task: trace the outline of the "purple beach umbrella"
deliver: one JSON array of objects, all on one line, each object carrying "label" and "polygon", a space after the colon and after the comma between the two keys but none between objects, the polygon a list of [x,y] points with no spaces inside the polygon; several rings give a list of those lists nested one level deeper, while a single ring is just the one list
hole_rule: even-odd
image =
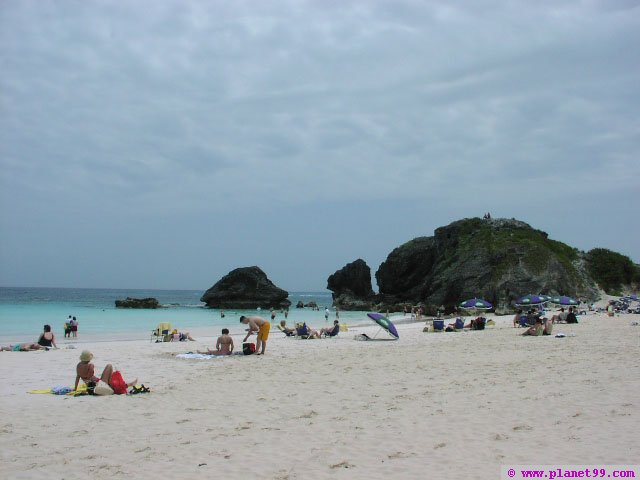
[{"label": "purple beach umbrella", "polygon": [[555,296],[551,298],[551,302],[555,304],[557,304],[565,306],[575,306],[580,305],[578,301],[570,297],[566,296]]},{"label": "purple beach umbrella", "polygon": [[381,327],[388,332],[392,336],[396,338],[394,339],[399,339],[399,335],[395,326],[390,320],[383,315],[378,313],[367,313],[367,316],[377,323]]},{"label": "purple beach umbrella", "polygon": [[483,299],[478,298],[474,298],[465,301],[459,304],[459,307],[465,309],[470,309],[489,310],[493,308],[493,305],[489,302]]},{"label": "purple beach umbrella", "polygon": [[538,295],[529,294],[521,297],[515,300],[514,304],[519,307],[528,306],[532,306],[544,304],[547,300]]}]

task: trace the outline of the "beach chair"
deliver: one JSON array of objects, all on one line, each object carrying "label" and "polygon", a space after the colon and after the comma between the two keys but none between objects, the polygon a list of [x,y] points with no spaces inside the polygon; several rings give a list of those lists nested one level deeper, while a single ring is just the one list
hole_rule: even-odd
[{"label": "beach chair", "polygon": [[326,338],[327,337],[334,337],[338,335],[340,331],[340,325],[338,324],[336,324],[331,331],[327,332],[324,332],[322,336]]},{"label": "beach chair", "polygon": [[527,315],[521,315],[519,318],[519,326],[522,327],[528,327],[528,319]]},{"label": "beach chair", "polygon": [[296,334],[297,338],[304,339],[308,339],[312,338],[310,330],[306,324],[307,323],[298,324],[300,323],[296,324]]},{"label": "beach chair", "polygon": [[287,337],[293,336],[297,335],[293,332],[291,331],[285,331],[285,330],[282,326],[278,324],[277,327],[280,331],[284,333]]},{"label": "beach chair", "polygon": [[455,322],[454,329],[457,330],[463,330],[464,328],[464,319],[457,317]]},{"label": "beach chair", "polygon": [[152,342],[155,336],[156,339],[156,343],[167,342],[171,341],[171,336],[172,328],[171,324],[167,322],[162,322],[164,323],[159,323],[157,328],[152,331],[151,338]]},{"label": "beach chair", "polygon": [[433,328],[434,332],[440,332],[444,331],[445,326],[444,325],[444,320],[442,319],[434,319],[433,322]]}]

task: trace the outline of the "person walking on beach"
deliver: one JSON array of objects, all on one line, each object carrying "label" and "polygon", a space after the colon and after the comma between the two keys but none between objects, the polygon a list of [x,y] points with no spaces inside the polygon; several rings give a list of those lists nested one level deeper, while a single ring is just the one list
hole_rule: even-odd
[{"label": "person walking on beach", "polygon": [[266,345],[268,339],[270,328],[270,322],[263,318],[258,316],[245,317],[247,316],[241,316],[239,322],[249,326],[247,334],[244,339],[243,343],[255,332],[257,332],[256,351],[256,355],[260,355],[265,353]]},{"label": "person walking on beach", "polygon": [[339,320],[339,309],[336,305],[336,319]]}]

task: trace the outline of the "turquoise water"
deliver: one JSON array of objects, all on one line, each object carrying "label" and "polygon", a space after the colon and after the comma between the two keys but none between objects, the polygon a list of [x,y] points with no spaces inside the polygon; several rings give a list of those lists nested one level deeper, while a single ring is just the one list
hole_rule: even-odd
[{"label": "turquoise water", "polygon": [[[268,319],[271,312],[264,310],[226,310],[224,319],[219,310],[206,308],[200,301],[203,291],[187,290],[143,290],[28,288],[0,287],[0,336],[9,341],[35,341],[45,325],[49,323],[59,340],[64,337],[63,326],[69,315],[75,316],[79,322],[78,335],[130,334],[140,338],[148,334],[161,322],[169,322],[182,331],[202,327],[216,327],[215,331],[225,326],[238,331],[240,315],[260,315]],[[325,326],[324,307],[331,309],[330,321],[335,318],[335,311],[332,307],[331,291],[321,292],[290,292],[289,299],[292,303],[287,321],[291,323],[303,321],[315,326]],[[115,309],[114,301],[128,296],[138,298],[155,297],[165,308],[154,310]],[[340,312],[340,320],[350,321],[366,319],[365,312]],[[295,306],[300,299],[305,303],[316,301],[321,311],[314,311],[308,308],[296,310]],[[277,311],[276,321],[284,319],[284,313]]]}]

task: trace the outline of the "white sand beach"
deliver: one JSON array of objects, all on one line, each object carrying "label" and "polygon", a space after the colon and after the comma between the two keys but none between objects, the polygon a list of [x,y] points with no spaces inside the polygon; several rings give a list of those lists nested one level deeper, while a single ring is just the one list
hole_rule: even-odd
[{"label": "white sand beach", "polygon": [[[179,359],[175,354],[214,345],[216,331],[194,332],[198,342],[154,343],[147,341],[77,342],[76,348],[42,352],[0,352],[0,478],[12,478],[186,478],[198,475],[203,478],[314,479],[451,478],[480,479],[499,478],[501,464],[583,464],[618,465],[638,463],[640,415],[640,327],[631,325],[640,316],[589,314],[576,325],[556,325],[553,333],[564,332],[568,337],[521,337],[522,329],[512,328],[511,317],[496,317],[496,325],[484,331],[449,333],[422,333],[423,323],[398,325],[400,341],[359,342],[352,339],[357,332],[375,333],[375,326],[354,329],[328,340],[296,340],[272,329],[266,356],[237,356],[209,360]],[[153,392],[134,396],[80,397],[28,394],[30,390],[73,384],[79,354],[83,348],[91,349],[98,374],[107,362],[117,366],[128,380],[136,377]],[[243,337],[234,336],[237,347]]]}]

